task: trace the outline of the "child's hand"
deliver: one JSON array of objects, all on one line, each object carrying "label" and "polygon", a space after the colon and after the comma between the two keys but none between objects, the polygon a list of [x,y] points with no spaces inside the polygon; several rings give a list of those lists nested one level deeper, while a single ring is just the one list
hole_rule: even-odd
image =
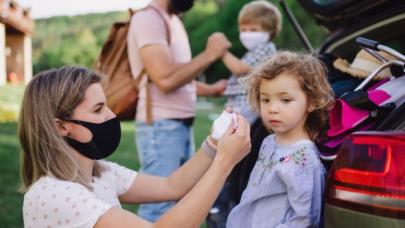
[{"label": "child's hand", "polygon": [[231,47],[231,43],[229,41],[225,36],[223,33],[216,32],[211,35],[208,39],[206,46],[205,53],[206,51],[209,55],[211,59],[216,60],[224,55],[227,50]]},{"label": "child's hand", "polygon": [[217,81],[211,85],[212,93],[213,96],[222,96],[226,88],[227,84],[227,80],[226,79],[222,79]]}]

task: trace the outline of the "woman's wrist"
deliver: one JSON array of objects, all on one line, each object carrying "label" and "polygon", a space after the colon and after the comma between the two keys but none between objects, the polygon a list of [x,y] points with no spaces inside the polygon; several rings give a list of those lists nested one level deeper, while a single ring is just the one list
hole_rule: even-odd
[{"label": "woman's wrist", "polygon": [[213,159],[215,158],[217,152],[217,148],[215,144],[211,141],[209,135],[203,142],[201,146],[201,148],[204,152],[208,156]]}]

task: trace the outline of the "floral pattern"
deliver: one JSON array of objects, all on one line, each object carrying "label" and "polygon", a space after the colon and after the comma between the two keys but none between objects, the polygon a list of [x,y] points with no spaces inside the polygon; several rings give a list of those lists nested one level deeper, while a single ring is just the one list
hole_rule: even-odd
[{"label": "floral pattern", "polygon": [[[260,152],[258,158],[257,163],[259,163],[263,168],[263,170],[259,179],[258,182],[253,183],[253,186],[258,186],[262,181],[266,173],[270,172],[275,165],[279,163],[287,163],[290,161],[294,161],[296,165],[305,166],[306,157],[305,154],[306,147],[301,147],[303,148],[300,148],[294,152],[292,154],[281,157],[278,159],[273,159],[274,155],[276,154],[273,148],[273,151],[269,159],[266,162],[266,157],[264,156],[262,152]],[[266,146],[264,146],[261,151],[263,151],[265,147]]]}]

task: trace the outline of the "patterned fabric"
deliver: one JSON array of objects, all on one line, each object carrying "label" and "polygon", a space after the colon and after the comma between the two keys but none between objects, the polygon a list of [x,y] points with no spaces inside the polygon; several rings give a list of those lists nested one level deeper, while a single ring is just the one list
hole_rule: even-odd
[{"label": "patterned fabric", "polygon": [[100,217],[106,213],[112,207],[122,208],[118,197],[126,193],[136,178],[137,172],[131,170],[112,162],[104,161],[99,161],[105,168],[100,177],[93,177],[93,182],[91,183],[92,191],[77,183],[58,179],[51,176],[44,176],[37,180],[24,195],[23,208],[23,213],[24,227],[66,227],[89,228],[94,226]]},{"label": "patterned fabric", "polygon": [[320,223],[321,209],[325,178],[325,170],[318,157],[318,151],[314,143],[308,140],[301,140],[289,146],[283,146],[275,144],[275,135],[270,135],[263,141],[257,162],[251,173],[247,187],[244,191],[240,202],[231,212],[228,218],[227,225],[228,228],[243,228],[304,227],[318,227]]},{"label": "patterned fabric", "polygon": [[[235,75],[231,75],[228,81],[226,89],[224,93],[228,98],[226,106],[232,106],[235,111],[239,112],[247,118],[251,123],[259,116],[251,110],[249,105],[247,102],[247,93],[246,89],[240,82],[239,78],[244,78],[247,74],[243,75],[239,75],[238,77]],[[259,46],[255,49],[246,53],[240,60],[254,68],[264,61],[276,53],[276,47],[272,42],[268,42]]]}]

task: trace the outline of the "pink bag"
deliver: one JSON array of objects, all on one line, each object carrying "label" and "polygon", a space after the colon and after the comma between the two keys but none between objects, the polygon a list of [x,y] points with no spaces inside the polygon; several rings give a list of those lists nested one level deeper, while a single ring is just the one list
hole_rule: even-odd
[{"label": "pink bag", "polygon": [[326,137],[319,140],[318,145],[321,152],[321,158],[325,160],[333,160],[336,156],[338,150],[343,140],[350,134],[356,131],[371,130],[387,116],[391,112],[405,101],[405,77],[403,76],[387,81],[382,81],[371,87],[366,92],[362,90],[347,93],[337,100],[334,106],[330,111],[329,118],[329,127],[326,133]]},{"label": "pink bag", "polygon": [[[327,132],[327,137],[334,137],[353,129],[364,121],[369,117],[369,110],[362,109],[357,107],[354,107],[349,104],[343,99],[338,99],[330,112],[329,117],[329,125],[330,127]],[[367,96],[371,102],[375,104],[374,108],[379,108],[375,106],[381,105],[385,101],[390,98],[390,95],[386,92],[382,90],[373,90],[367,92]]]}]

